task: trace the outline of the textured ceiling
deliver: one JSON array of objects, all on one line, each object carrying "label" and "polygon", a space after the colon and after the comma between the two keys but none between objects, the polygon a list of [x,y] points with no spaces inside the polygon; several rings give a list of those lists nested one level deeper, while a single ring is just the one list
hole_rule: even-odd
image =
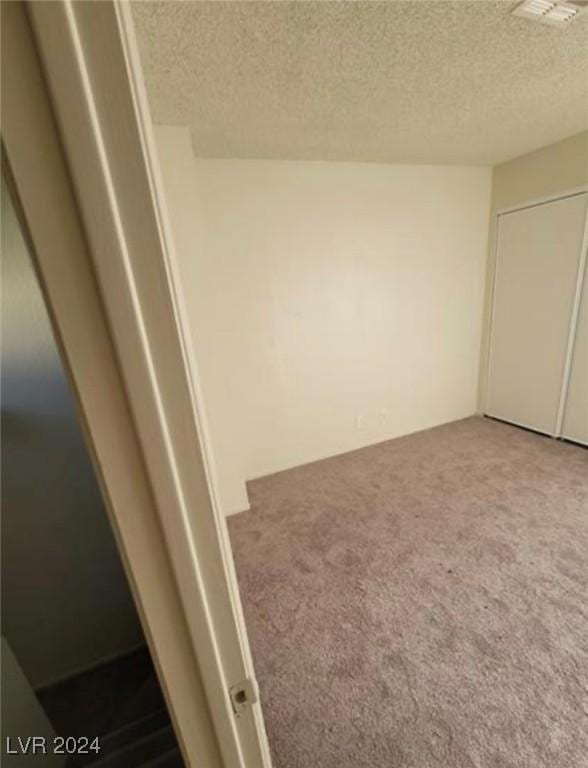
[{"label": "textured ceiling", "polygon": [[588,11],[562,30],[509,15],[514,4],[508,0],[390,0],[383,2],[288,2],[283,0],[248,2],[170,0],[134,3],[133,10],[154,122],[190,126],[196,155],[204,157],[273,158],[438,163],[494,164],[569,136],[588,127]]}]

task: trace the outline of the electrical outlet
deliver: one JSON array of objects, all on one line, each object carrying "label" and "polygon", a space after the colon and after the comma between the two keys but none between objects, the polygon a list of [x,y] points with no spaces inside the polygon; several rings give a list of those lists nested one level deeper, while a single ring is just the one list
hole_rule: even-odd
[{"label": "electrical outlet", "polygon": [[360,430],[364,429],[365,425],[365,417],[362,415],[356,415],[355,420],[355,429]]},{"label": "electrical outlet", "polygon": [[379,412],[379,419],[380,423],[384,423],[388,420],[389,416],[389,412],[386,408],[382,408]]}]

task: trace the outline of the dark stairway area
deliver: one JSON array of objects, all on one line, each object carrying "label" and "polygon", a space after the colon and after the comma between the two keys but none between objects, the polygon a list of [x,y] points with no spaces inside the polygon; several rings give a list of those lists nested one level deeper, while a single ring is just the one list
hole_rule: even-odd
[{"label": "dark stairway area", "polygon": [[[63,752],[68,753],[67,768],[90,765],[102,768],[182,768],[182,759],[136,608],[85,437],[67,366],[63,364],[41,287],[28,250],[29,238],[19,214],[18,198],[2,174],[1,196],[1,343],[0,347],[1,421],[1,595],[2,653],[9,661],[9,675],[2,664],[2,714],[3,736],[34,738],[38,722],[47,728],[46,737],[53,737],[45,716],[50,720],[56,735],[64,739]],[[6,737],[2,739],[2,768],[29,764],[28,753],[9,751]],[[62,766],[65,762],[59,757],[35,762]],[[89,748],[94,744],[100,747],[98,754]]]},{"label": "dark stairway area", "polygon": [[67,763],[68,768],[87,766],[94,768],[180,768],[184,766],[153,664],[147,648],[142,648],[36,692],[57,733],[62,736],[87,737],[91,740],[97,735],[100,747],[100,752],[71,756]]}]

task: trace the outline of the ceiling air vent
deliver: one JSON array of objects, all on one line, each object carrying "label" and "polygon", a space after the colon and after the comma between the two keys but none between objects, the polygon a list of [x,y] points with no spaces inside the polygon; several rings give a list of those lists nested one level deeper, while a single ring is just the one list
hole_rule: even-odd
[{"label": "ceiling air vent", "polygon": [[561,27],[566,25],[573,20],[584,10],[588,7],[588,0],[523,0],[523,2],[516,6],[512,11],[513,15],[519,16],[543,23]]}]

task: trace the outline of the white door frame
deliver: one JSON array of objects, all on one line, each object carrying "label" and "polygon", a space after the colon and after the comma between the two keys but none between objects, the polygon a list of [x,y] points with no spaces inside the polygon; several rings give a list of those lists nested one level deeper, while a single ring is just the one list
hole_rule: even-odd
[{"label": "white door frame", "polygon": [[583,185],[561,192],[549,194],[541,197],[535,198],[516,204],[497,209],[494,214],[497,217],[507,213],[511,213],[533,207],[582,194],[588,192],[588,185]]},{"label": "white door frame", "polygon": [[[488,407],[490,376],[490,369],[492,362],[492,337],[495,308],[498,259],[500,217],[507,214],[577,196],[588,193],[588,185],[583,185],[563,192],[553,193],[545,196],[495,210],[494,217],[492,252],[493,259],[492,270],[492,280],[488,337],[488,352],[486,358],[483,406],[484,413],[488,412]],[[574,296],[570,319],[570,324],[566,350],[556,422],[553,433],[548,433],[553,437],[561,437],[561,433],[570,378],[584,275],[587,267],[588,251],[588,206],[587,208],[580,253],[579,257]],[[528,429],[527,425],[511,422],[517,425]]]},{"label": "white door frame", "polygon": [[235,717],[228,689],[246,679],[255,680],[235,581],[225,522],[216,503],[195,368],[183,335],[172,244],[162,198],[128,5],[111,2],[59,2],[3,3],[3,145],[48,306],[76,392],[114,528],[187,764],[196,768],[270,768],[270,759],[258,702]]}]

